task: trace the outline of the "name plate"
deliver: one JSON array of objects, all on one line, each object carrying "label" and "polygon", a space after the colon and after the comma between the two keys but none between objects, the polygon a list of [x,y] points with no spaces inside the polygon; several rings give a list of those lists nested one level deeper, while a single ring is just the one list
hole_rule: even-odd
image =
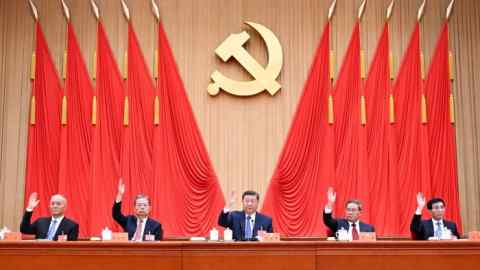
[{"label": "name plate", "polygon": [[374,232],[360,232],[359,235],[359,240],[364,241],[376,241],[376,233]]},{"label": "name plate", "polygon": [[22,240],[22,234],[19,232],[5,232],[4,235],[4,240],[9,241],[18,241]]},{"label": "name plate", "polygon": [[262,242],[279,242],[280,240],[280,233],[263,233],[263,234],[260,240]]},{"label": "name plate", "polygon": [[112,240],[110,241],[121,242],[128,242],[128,233],[122,232],[120,233],[112,233]]}]

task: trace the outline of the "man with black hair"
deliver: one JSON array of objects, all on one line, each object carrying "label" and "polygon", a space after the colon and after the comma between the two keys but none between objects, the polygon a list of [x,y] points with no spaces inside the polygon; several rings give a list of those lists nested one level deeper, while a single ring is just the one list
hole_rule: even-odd
[{"label": "man with black hair", "polygon": [[230,228],[232,231],[232,236],[234,240],[241,241],[253,241],[257,240],[258,231],[264,231],[269,233],[273,233],[272,218],[257,212],[259,199],[259,195],[257,192],[249,190],[244,192],[242,195],[242,199],[243,211],[231,211],[235,202],[235,192],[232,192],[230,198],[229,205],[224,208],[219,215],[218,224],[223,227]]},{"label": "man with black hair", "polygon": [[333,208],[336,200],[336,193],[331,186],[327,191],[328,202],[324,209],[323,214],[323,219],[324,223],[331,231],[334,236],[337,231],[342,229],[346,230],[350,239],[355,240],[359,240],[360,232],[375,232],[374,226],[360,221],[360,217],[362,212],[362,205],[361,201],[354,199],[348,200],[345,204],[345,218],[340,219],[336,219],[332,217]]},{"label": "man with black hair", "polygon": [[457,227],[455,223],[444,219],[446,205],[444,200],[440,198],[433,198],[427,202],[427,208],[430,212],[432,217],[431,219],[423,220],[421,219],[422,211],[425,205],[426,200],[422,192],[417,193],[417,208],[414,215],[410,226],[410,230],[413,234],[413,238],[417,240],[427,240],[431,237],[436,237],[437,239],[441,239],[442,233],[447,229],[451,231],[453,237],[460,238],[460,236],[457,230]]}]

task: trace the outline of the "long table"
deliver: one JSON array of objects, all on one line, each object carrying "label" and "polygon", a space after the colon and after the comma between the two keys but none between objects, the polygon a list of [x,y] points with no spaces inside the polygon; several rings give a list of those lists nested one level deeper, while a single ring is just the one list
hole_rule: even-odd
[{"label": "long table", "polygon": [[437,270],[450,269],[460,270],[467,269],[480,269],[480,241],[456,240],[458,241],[386,241],[364,242],[300,241],[284,241],[272,243],[258,242],[230,242],[232,243],[174,241],[137,243],[133,242],[55,242],[33,241],[0,241],[0,270],[24,270],[50,269],[73,270],[81,269],[120,270],[182,269],[187,270],[268,270],[272,269],[299,270],[340,270],[344,269],[357,270],[433,269]]}]

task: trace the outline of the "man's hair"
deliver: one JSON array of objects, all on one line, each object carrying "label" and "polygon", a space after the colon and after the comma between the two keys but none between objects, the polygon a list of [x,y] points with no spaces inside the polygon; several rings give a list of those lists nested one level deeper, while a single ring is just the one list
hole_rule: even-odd
[{"label": "man's hair", "polygon": [[66,197],[61,194],[54,194],[53,196],[52,194],[50,201],[55,198],[59,198],[64,201],[65,206],[67,205],[67,201]]},{"label": "man's hair", "polygon": [[445,201],[443,199],[439,198],[432,198],[432,199],[428,201],[427,205],[427,209],[430,210],[432,210],[433,203],[434,204],[441,202],[444,205],[442,206],[446,206]]},{"label": "man's hair", "polygon": [[259,193],[255,192],[257,191],[248,190],[246,191],[242,194],[242,200],[243,200],[245,196],[256,196],[257,200],[259,200],[260,196],[259,198]]},{"label": "man's hair", "polygon": [[151,205],[151,201],[149,197],[150,196],[148,196],[144,194],[139,194],[135,196],[134,201],[134,205],[136,205],[137,200],[142,199],[147,199],[149,205]]},{"label": "man's hair", "polygon": [[359,209],[359,211],[362,211],[362,202],[360,200],[356,199],[352,199],[348,200],[345,204],[345,207],[349,206],[347,205],[351,203],[352,203],[357,205]]}]

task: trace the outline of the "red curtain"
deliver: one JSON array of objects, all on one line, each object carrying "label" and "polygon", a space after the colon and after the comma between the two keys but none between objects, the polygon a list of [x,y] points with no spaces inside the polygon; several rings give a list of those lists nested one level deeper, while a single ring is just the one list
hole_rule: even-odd
[{"label": "red curtain", "polygon": [[345,203],[348,199],[355,198],[360,199],[363,204],[363,220],[369,223],[369,214],[370,210],[369,199],[369,187],[367,172],[366,129],[361,123],[361,106],[360,102],[363,91],[361,86],[360,69],[360,26],[358,20],[354,27],[346,54],[343,61],[334,90],[335,134],[335,187],[337,194],[337,199],[335,208],[337,215],[341,216],[344,212]]},{"label": "red curtain", "polygon": [[396,145],[394,139],[394,130],[389,118],[391,88],[390,83],[389,46],[389,30],[388,23],[385,23],[381,36],[378,42],[377,48],[373,58],[365,85],[365,94],[367,103],[367,144],[368,166],[368,176],[371,184],[370,191],[372,195],[370,201],[372,207],[370,208],[371,218],[371,222],[375,225],[377,234],[382,235],[396,235],[399,229],[398,211],[401,206],[398,199],[398,184],[396,162]]},{"label": "red curtain", "polygon": [[59,193],[65,195],[71,207],[67,207],[67,215],[75,220],[79,223],[81,236],[86,236],[90,235],[89,226],[89,217],[90,185],[91,173],[90,175],[92,132],[91,119],[91,115],[93,88],[90,82],[89,75],[79,48],[72,24],[68,22],[67,68],[65,88],[67,100],[67,124],[62,126],[61,135],[60,167],[59,172]]},{"label": "red curtain", "polygon": [[429,169],[428,144],[427,129],[426,124],[422,124],[421,119],[421,98],[423,91],[421,75],[420,52],[420,29],[418,21],[410,38],[409,45],[402,61],[398,75],[393,88],[393,92],[395,96],[395,118],[396,116],[395,128],[398,156],[397,155],[399,192],[402,205],[400,212],[400,234],[406,236],[410,236],[409,227],[411,219],[416,207],[416,193],[422,191],[428,199],[431,193],[431,187]]},{"label": "red curtain", "polygon": [[93,129],[92,173],[91,190],[91,205],[90,220],[95,221],[90,223],[90,232],[94,235],[99,235],[104,227],[114,228],[116,223],[112,220],[111,207],[117,190],[117,186],[120,175],[120,156],[122,143],[123,119],[123,104],[125,93],[123,79],[116,63],[103,26],[99,21],[97,28],[97,65],[96,74],[97,122]]},{"label": "red curtain", "polygon": [[445,22],[439,38],[435,52],[433,56],[428,75],[425,84],[425,92],[427,96],[429,121],[428,124],[428,134],[429,144],[436,147],[430,147],[429,151],[431,179],[432,183],[432,196],[441,197],[446,201],[446,217],[456,222],[460,230],[461,228],[461,221],[457,180],[455,129],[454,125],[450,121],[450,108],[450,97],[452,94],[449,70],[448,31],[448,22]]},{"label": "red curtain", "polygon": [[35,103],[33,112],[36,121],[30,123],[28,133],[25,193],[25,206],[27,205],[29,195],[33,192],[38,192],[41,201],[38,207],[34,213],[34,218],[40,216],[49,215],[48,208],[50,197],[58,191],[58,178],[60,147],[60,106],[63,92],[58,75],[56,71],[40,24],[37,21],[36,25],[35,74],[35,78],[32,82],[32,99]]},{"label": "red curtain", "polygon": [[121,169],[123,178],[126,185],[126,190],[122,206],[125,212],[131,212],[133,208],[132,204],[133,196],[142,193],[148,195],[155,200],[153,193],[152,144],[153,134],[153,98],[155,89],[136,36],[131,22],[129,22],[128,29],[128,65],[127,86],[128,108],[128,124],[124,129],[124,134],[121,158]]},{"label": "red curtain", "polygon": [[166,236],[183,236],[206,235],[211,228],[217,225],[218,215],[225,204],[221,189],[198,128],[170,47],[162,23],[159,23],[158,32],[158,75],[157,92],[159,104],[159,123],[154,129],[154,151],[153,155],[154,169],[154,192],[155,196],[154,209],[164,226]]},{"label": "red curtain", "polygon": [[322,220],[322,210],[326,202],[326,193],[328,186],[333,185],[334,175],[334,163],[333,159],[334,149],[333,126],[328,123],[328,99],[331,89],[331,84],[329,74],[329,62],[330,22],[325,27],[307,80],[291,127],[274,173],[267,191],[262,210],[273,217],[275,230],[285,235],[295,236],[316,235],[325,235],[325,227]]}]

